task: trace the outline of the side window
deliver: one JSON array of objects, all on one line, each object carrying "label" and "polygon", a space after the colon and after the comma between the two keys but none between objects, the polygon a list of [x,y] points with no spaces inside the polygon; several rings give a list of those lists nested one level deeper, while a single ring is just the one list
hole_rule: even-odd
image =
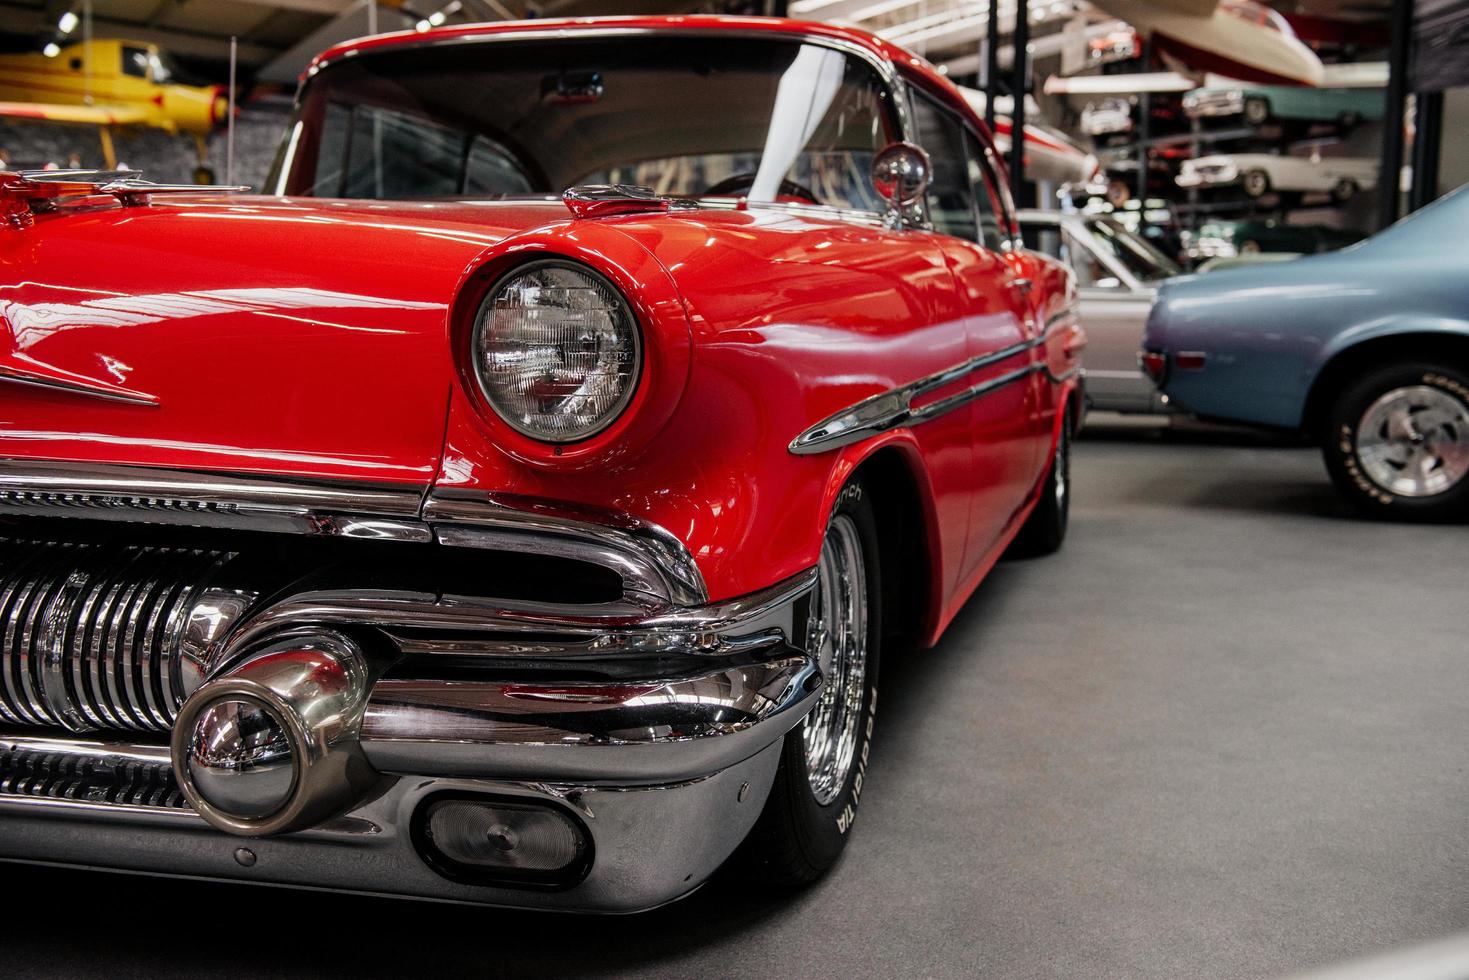
[{"label": "side window", "polygon": [[466,135],[412,115],[384,108],[358,106],[353,109],[345,169],[346,175],[341,196],[351,198],[398,199],[456,195],[459,191],[466,155]]},{"label": "side window", "polygon": [[147,49],[131,46],[124,46],[121,50],[121,71],[126,75],[146,79],[148,75],[149,60]]},{"label": "side window", "polygon": [[995,188],[993,174],[985,164],[985,152],[978,138],[966,128],[964,134],[968,172],[974,198],[977,204],[981,237],[980,241],[985,247],[998,251],[1004,246],[1007,236],[1003,230],[1000,216],[1002,212]]},{"label": "side window", "polygon": [[320,132],[320,145],[314,182],[309,191],[311,196],[324,197],[338,197],[341,193],[348,138],[352,113],[351,107],[338,102],[328,102],[325,107]]},{"label": "side window", "polygon": [[933,225],[936,231],[973,241],[979,241],[973,193],[964,145],[964,129],[959,119],[941,108],[921,93],[914,92],[914,107],[918,142],[930,156],[933,171],[927,193],[927,201]]},{"label": "side window", "polygon": [[505,149],[482,135],[473,137],[465,164],[463,193],[468,196],[477,197],[508,195],[531,195],[534,189],[529,179],[513,158]]}]

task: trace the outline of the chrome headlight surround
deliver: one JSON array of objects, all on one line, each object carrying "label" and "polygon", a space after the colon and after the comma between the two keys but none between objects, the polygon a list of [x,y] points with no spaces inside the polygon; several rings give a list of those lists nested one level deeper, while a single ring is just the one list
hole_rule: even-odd
[{"label": "chrome headlight surround", "polygon": [[[547,258],[517,265],[500,276],[485,294],[470,331],[469,354],[480,393],[496,417],[520,434],[540,442],[562,445],[584,441],[606,430],[622,416],[640,385],[644,359],[641,325],[625,294],[604,275],[581,262],[565,258]],[[542,397],[550,404],[538,411],[532,405],[537,395],[524,393],[537,359],[545,371],[540,381],[553,390]],[[584,422],[559,428],[544,421],[574,414],[589,416]],[[594,360],[577,378],[576,358]],[[574,384],[575,389],[559,393],[553,389]]]}]

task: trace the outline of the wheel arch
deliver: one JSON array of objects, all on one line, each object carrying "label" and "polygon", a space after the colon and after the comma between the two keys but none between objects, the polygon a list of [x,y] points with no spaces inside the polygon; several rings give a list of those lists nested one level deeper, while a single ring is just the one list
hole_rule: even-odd
[{"label": "wheel arch", "polygon": [[854,479],[859,477],[872,495],[878,528],[881,566],[883,570],[883,619],[885,636],[898,638],[902,646],[927,646],[942,609],[942,540],[933,499],[933,492],[920,450],[911,432],[896,432],[881,440],[862,444],[844,453],[833,467],[824,493],[822,527],[828,522],[842,490]]},{"label": "wheel arch", "polygon": [[1301,428],[1313,437],[1320,436],[1334,394],[1352,377],[1369,368],[1391,362],[1419,358],[1442,358],[1469,369],[1469,324],[1456,330],[1415,328],[1403,329],[1362,339],[1331,352],[1313,380],[1303,408]]}]

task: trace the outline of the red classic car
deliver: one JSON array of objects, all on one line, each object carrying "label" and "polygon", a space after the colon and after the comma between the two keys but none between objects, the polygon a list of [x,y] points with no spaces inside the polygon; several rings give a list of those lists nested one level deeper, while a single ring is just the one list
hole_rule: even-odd
[{"label": "red classic car", "polygon": [[310,66],[265,196],[205,195],[115,172],[0,174],[0,549],[0,858],[510,905],[614,911],[649,908],[694,890],[741,846],[739,867],[774,885],[810,881],[835,861],[858,810],[874,727],[879,654],[931,644],[1003,551],[1056,549],[1067,526],[1067,440],[1081,407],[1074,288],[1062,267],[1022,248],[990,137],[956,89],[926,63],[865,33],[782,20],[685,17],[515,23],[377,37],[329,49]]}]

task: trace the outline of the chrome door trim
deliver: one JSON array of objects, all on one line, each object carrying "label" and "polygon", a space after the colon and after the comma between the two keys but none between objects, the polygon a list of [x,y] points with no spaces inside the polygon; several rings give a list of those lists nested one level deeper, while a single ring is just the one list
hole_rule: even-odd
[{"label": "chrome door trim", "polygon": [[1077,312],[1076,307],[1068,307],[1049,316],[1042,331],[1035,337],[969,359],[954,366],[870,397],[826,418],[805,430],[791,441],[787,449],[795,455],[809,455],[847,446],[893,428],[922,423],[942,416],[974,400],[996,392],[1034,373],[1045,372],[1056,382],[1074,376],[1075,369],[1059,375],[1052,374],[1045,363],[1033,363],[975,384],[961,391],[916,409],[911,404],[914,398],[959,380],[979,369],[999,363],[1044,345],[1059,327],[1069,323]]},{"label": "chrome door trim", "polygon": [[82,378],[66,379],[39,372],[26,371],[13,365],[0,366],[0,382],[36,387],[51,391],[144,407],[155,408],[159,406],[159,399],[155,396],[100,382],[93,382]]}]

